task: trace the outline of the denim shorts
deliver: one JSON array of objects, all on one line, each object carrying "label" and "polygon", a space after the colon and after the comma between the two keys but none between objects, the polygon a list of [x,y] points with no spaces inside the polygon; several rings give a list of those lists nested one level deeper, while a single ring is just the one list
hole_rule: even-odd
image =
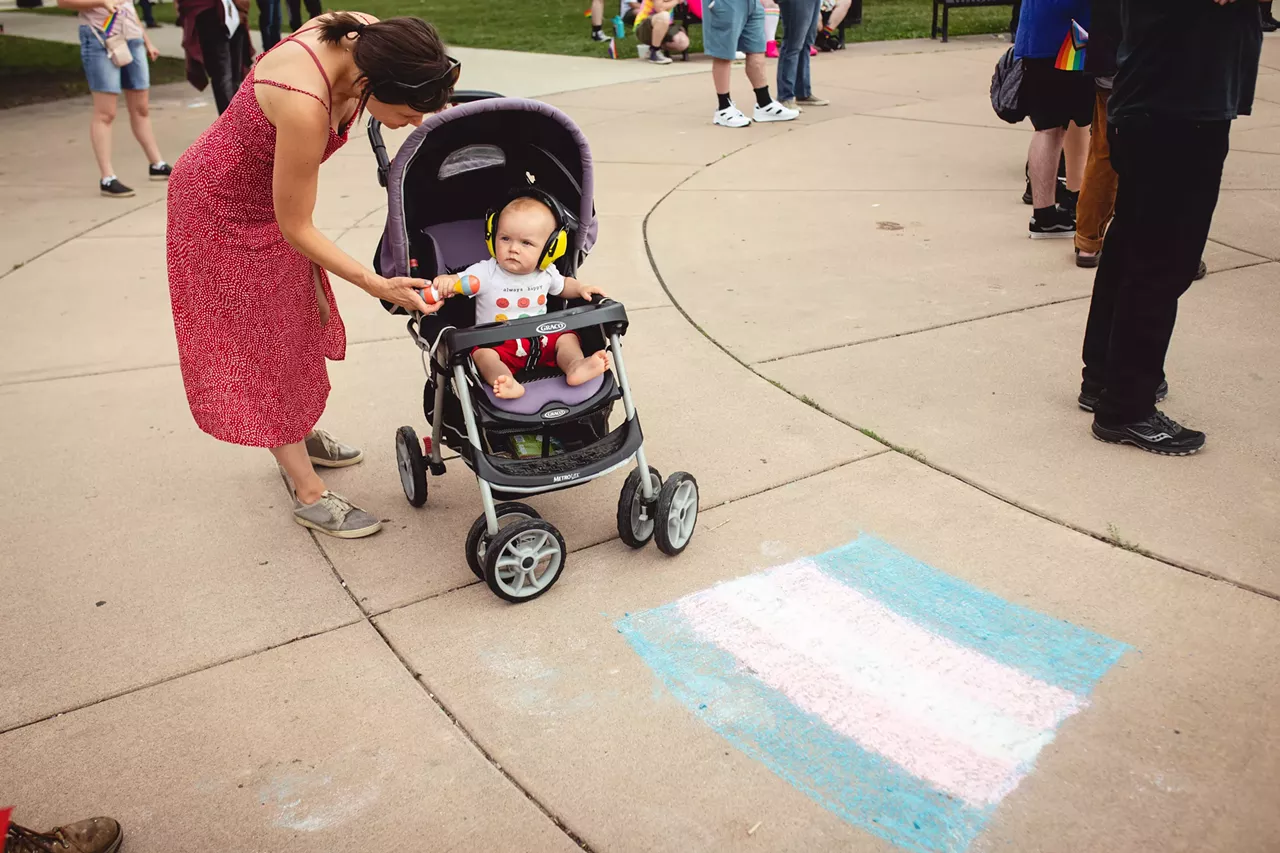
[{"label": "denim shorts", "polygon": [[90,91],[117,95],[123,90],[145,90],[149,88],[149,62],[143,39],[128,39],[128,45],[134,58],[133,62],[122,68],[116,67],[111,61],[104,46],[98,39],[90,26],[82,24],[80,28],[80,42],[82,62]]},{"label": "denim shorts", "polygon": [[764,29],[764,11],[761,0],[707,0],[703,6],[703,36],[704,52],[714,58],[733,60],[738,49],[747,54],[764,53],[766,48]]}]

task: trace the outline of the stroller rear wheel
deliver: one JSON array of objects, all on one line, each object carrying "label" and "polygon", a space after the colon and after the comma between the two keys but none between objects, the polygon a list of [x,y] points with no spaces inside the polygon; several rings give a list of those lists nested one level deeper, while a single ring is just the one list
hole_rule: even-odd
[{"label": "stroller rear wheel", "polygon": [[424,505],[428,496],[425,462],[422,451],[422,447],[413,428],[409,426],[402,426],[396,432],[396,454],[398,471],[404,492],[410,504],[416,508]]},{"label": "stroller rear wheel", "polygon": [[566,554],[566,548],[562,537],[554,526],[542,519],[532,519],[511,524],[498,532],[486,551],[484,562],[484,578],[491,591],[508,602],[518,603],[531,600],[543,594],[556,582],[562,571]]},{"label": "stroller rear wheel", "polygon": [[696,480],[688,473],[678,472],[670,476],[661,488],[655,514],[656,527],[656,544],[661,551],[670,556],[676,556],[683,551],[692,537],[696,523],[699,506],[699,495]]},{"label": "stroller rear wheel", "polygon": [[[484,567],[485,554],[490,543],[485,514],[481,514],[472,525],[467,537],[465,546],[467,563],[476,577],[481,580],[485,580]],[[518,502],[504,502],[496,505],[495,511],[500,529],[517,522],[540,519],[540,514],[531,506]]]},{"label": "stroller rear wheel", "polygon": [[625,481],[620,493],[617,511],[617,530],[622,541],[631,548],[642,548],[653,537],[655,529],[655,510],[657,494],[662,487],[662,476],[651,465],[648,469],[655,495],[654,500],[647,503],[644,498],[639,468],[632,469]]}]

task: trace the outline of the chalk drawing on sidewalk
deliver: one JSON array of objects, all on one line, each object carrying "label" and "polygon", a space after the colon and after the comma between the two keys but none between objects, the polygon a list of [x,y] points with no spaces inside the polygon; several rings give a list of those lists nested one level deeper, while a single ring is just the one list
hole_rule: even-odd
[{"label": "chalk drawing on sidewalk", "polygon": [[839,817],[906,849],[923,853],[963,853],[978,835],[998,805],[1032,769],[1036,757],[1066,719],[1087,707],[1093,686],[1130,647],[1093,632],[1003,600],[918,561],[873,537],[865,536],[834,550],[731,581],[617,622],[618,629],[679,701],[726,739]]}]

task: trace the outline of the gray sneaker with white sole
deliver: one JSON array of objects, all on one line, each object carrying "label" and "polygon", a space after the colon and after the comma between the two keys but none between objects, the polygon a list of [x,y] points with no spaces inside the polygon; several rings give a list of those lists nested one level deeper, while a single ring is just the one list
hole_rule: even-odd
[{"label": "gray sneaker with white sole", "polygon": [[354,465],[362,461],[363,455],[361,450],[344,444],[322,429],[313,429],[308,435],[305,441],[308,454],[312,463],[320,467],[339,468]]},{"label": "gray sneaker with white sole", "polygon": [[315,503],[307,505],[295,499],[294,512],[295,521],[302,526],[338,538],[349,539],[362,538],[380,531],[381,523],[378,519],[351,503],[347,499],[326,490]]}]

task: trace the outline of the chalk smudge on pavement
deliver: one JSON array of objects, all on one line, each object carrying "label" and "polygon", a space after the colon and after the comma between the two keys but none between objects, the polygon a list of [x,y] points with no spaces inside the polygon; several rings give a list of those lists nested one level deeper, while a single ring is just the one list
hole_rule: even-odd
[{"label": "chalk smudge on pavement", "polygon": [[1130,647],[1083,628],[1010,603],[922,563],[870,536],[828,552],[731,581],[617,622],[619,631],[683,704],[725,738],[841,818],[906,849],[926,853],[963,853],[978,835],[998,805],[1032,769],[1036,757],[1068,717],[1085,709],[1093,686]]}]

